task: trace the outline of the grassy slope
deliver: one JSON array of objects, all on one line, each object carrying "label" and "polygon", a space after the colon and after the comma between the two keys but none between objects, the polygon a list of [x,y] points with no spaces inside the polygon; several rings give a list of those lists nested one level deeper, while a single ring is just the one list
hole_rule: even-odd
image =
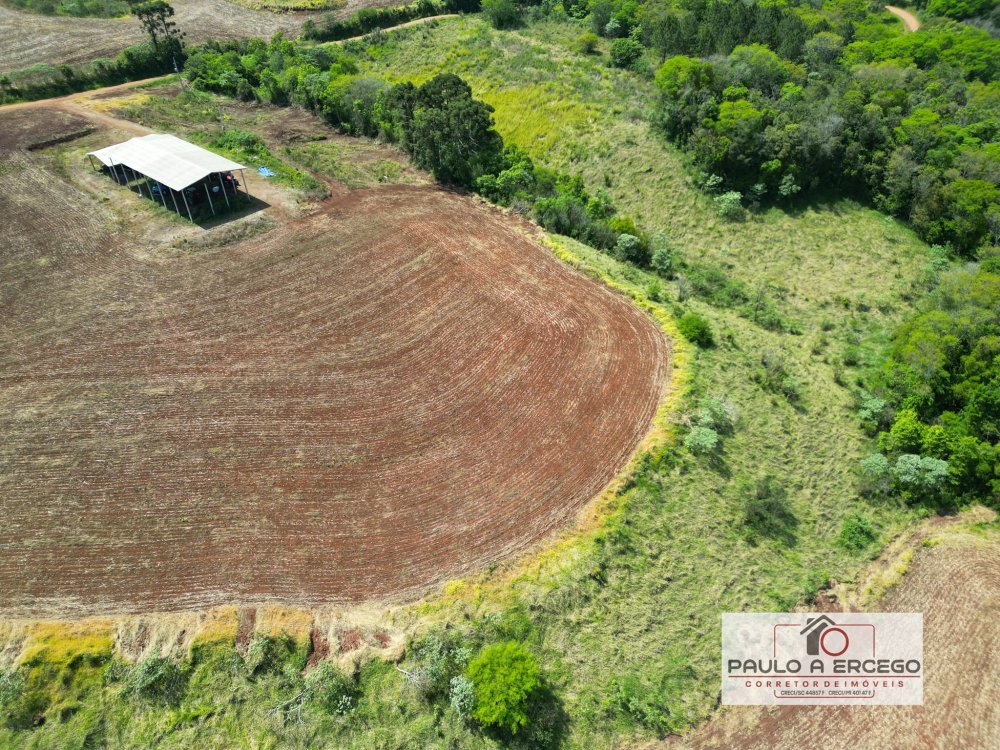
[{"label": "grassy slope", "polygon": [[[748,283],[764,277],[789,290],[782,312],[801,323],[803,335],[769,333],[733,313],[690,301],[684,306],[709,316],[721,345],[698,356],[692,375],[692,394],[724,394],[741,415],[719,461],[711,463],[672,449],[651,460],[601,530],[572,549],[571,562],[540,574],[522,576],[513,587],[533,626],[519,633],[541,654],[567,722],[566,746],[583,748],[611,747],[631,735],[685,727],[709,714],[718,696],[719,613],[732,610],[786,608],[806,599],[822,578],[850,579],[871,553],[847,553],[834,542],[845,514],[861,511],[888,536],[910,520],[906,510],[865,504],[854,497],[851,468],[864,449],[848,390],[835,382],[844,346],[857,343],[867,353],[906,310],[905,298],[925,261],[926,249],[903,227],[849,201],[788,215],[775,211],[736,226],[716,220],[710,202],[689,186],[677,154],[654,137],[641,119],[649,84],[571,52],[569,42],[580,29],[553,23],[511,33],[493,32],[477,19],[459,19],[396,36],[366,65],[373,74],[421,80],[442,69],[467,76],[478,95],[495,104],[500,132],[549,164],[581,172],[594,189],[605,186],[620,208],[635,215],[651,230],[662,229],[689,259],[711,259]],[[32,737],[0,733],[0,746],[75,747],[103,709],[103,734],[111,747],[251,746],[256,747],[496,747],[492,739],[465,729],[449,709],[438,720],[393,669],[373,667],[362,676],[363,695],[350,719],[326,717],[310,709],[304,725],[281,722],[266,710],[297,691],[295,677],[245,678],[237,667],[222,669],[217,663],[197,670],[179,707],[116,697],[114,687],[104,691],[104,709],[90,702],[62,728],[51,723]],[[748,540],[738,520],[736,485],[767,470],[787,487],[795,521],[776,536]],[[804,390],[800,409],[752,382],[765,348],[782,351]],[[640,296],[649,276],[571,241],[556,238],[557,245],[592,272]],[[504,607],[494,595],[479,597],[474,594],[445,603],[434,616],[458,622]]]},{"label": "grassy slope", "polygon": [[[844,348],[857,345],[865,358],[907,308],[906,298],[926,261],[926,248],[903,225],[849,201],[805,208],[794,215],[775,210],[738,225],[718,220],[709,200],[691,187],[677,152],[652,135],[643,117],[652,86],[633,74],[609,70],[602,58],[586,58],[571,50],[581,27],[549,22],[518,32],[496,32],[474,17],[400,35],[374,53],[367,69],[375,75],[419,81],[446,69],[467,77],[476,95],[494,105],[499,132],[543,162],[582,174],[592,189],[606,188],[619,208],[636,216],[649,231],[662,230],[687,258],[713,261],[750,284],[765,279],[787,291],[784,313],[802,324],[802,336],[767,332],[734,314],[696,303],[687,305],[710,318],[722,345],[699,356],[693,391],[727,396],[741,414],[735,435],[726,441],[723,461],[716,467],[688,458],[648,471],[649,482],[632,493],[625,515],[629,529],[621,554],[596,553],[592,560],[605,566],[606,585],[598,585],[582,563],[555,595],[537,597],[548,645],[565,656],[567,710],[577,719],[574,745],[598,747],[591,733],[626,729],[610,677],[633,671],[674,710],[666,724],[678,726],[706,715],[718,695],[718,613],[736,609],[777,609],[791,606],[827,575],[840,579],[853,575],[861,560],[833,544],[845,514],[862,511],[889,535],[907,521],[906,510],[869,506],[856,499],[851,471],[866,446],[855,419],[851,392],[834,381],[852,377],[841,365]],[[777,476],[788,490],[796,521],[791,544],[771,539],[749,544],[735,519],[735,485],[767,471]],[[764,349],[780,350],[804,389],[801,410],[753,383]],[[643,283],[643,275],[578,246],[588,260]]]}]

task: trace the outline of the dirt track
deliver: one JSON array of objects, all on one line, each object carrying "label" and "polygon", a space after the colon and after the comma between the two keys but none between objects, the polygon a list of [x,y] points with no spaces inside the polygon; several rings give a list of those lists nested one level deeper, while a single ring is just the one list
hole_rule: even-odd
[{"label": "dirt track", "polygon": [[901,19],[907,30],[912,33],[918,30],[921,26],[919,19],[910,11],[895,6],[888,5],[884,6],[887,11]]},{"label": "dirt track", "polygon": [[[143,41],[140,25],[132,18],[114,19],[82,18],[39,15],[16,10],[0,3],[0,71],[11,71],[37,63],[81,63],[100,57],[113,57],[125,47]],[[188,43],[198,43],[210,38],[231,38],[257,36],[267,38],[280,31],[297,36],[306,17],[317,17],[317,13],[278,13],[252,10],[226,0],[172,0],[178,25],[187,35]],[[344,7],[333,14],[338,17],[345,17],[363,7],[379,7],[392,4],[397,0],[349,0]]]},{"label": "dirt track", "polygon": [[668,345],[648,318],[616,295],[562,265],[497,211],[434,187],[387,187],[343,192],[312,214],[264,233],[189,255],[165,252],[134,223],[129,194],[109,206],[57,169],[45,152],[24,152],[26,144],[88,123],[67,112],[33,109],[0,114],[0,158],[8,188],[0,192],[6,231],[0,239],[0,435],[0,586],[6,615],[36,616],[192,608],[230,600],[311,603],[408,595],[523,548],[566,522],[611,479],[645,433],[668,378]]}]

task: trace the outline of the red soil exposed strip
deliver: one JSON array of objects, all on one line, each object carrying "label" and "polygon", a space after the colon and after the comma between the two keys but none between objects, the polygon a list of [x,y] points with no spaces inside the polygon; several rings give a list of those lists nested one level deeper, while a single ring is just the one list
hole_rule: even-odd
[{"label": "red soil exposed strip", "polygon": [[47,616],[194,608],[230,601],[282,600],[303,605],[409,595],[518,551],[569,521],[619,471],[648,428],[669,376],[668,344],[651,321],[622,298],[564,266],[496,211],[435,187],[387,187],[355,191],[327,202],[322,211],[258,237],[187,256],[165,255],[116,229],[114,212],[42,167],[44,157],[0,145],[0,158],[16,165],[0,198],[0,403],[0,608],[8,615]]}]

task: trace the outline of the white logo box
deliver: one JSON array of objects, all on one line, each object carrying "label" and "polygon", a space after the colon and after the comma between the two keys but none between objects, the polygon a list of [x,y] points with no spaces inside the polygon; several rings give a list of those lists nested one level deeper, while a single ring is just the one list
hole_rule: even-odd
[{"label": "white logo box", "polygon": [[923,615],[918,613],[727,613],[722,615],[722,704],[727,705],[923,705]]}]

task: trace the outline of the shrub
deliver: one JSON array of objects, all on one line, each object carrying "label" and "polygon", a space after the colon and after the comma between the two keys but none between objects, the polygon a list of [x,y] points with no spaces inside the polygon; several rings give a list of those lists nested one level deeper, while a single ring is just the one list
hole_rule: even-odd
[{"label": "shrub", "polygon": [[539,663],[520,643],[510,641],[485,647],[469,664],[466,675],[474,687],[475,705],[472,716],[483,725],[508,731],[513,734],[527,725],[529,720],[527,710],[532,696],[541,685]]},{"label": "shrub", "polygon": [[736,419],[734,410],[728,402],[722,399],[714,397],[707,397],[700,400],[698,409],[695,416],[695,421],[698,426],[711,428],[720,432],[728,432],[732,430]]},{"label": "shrub", "polygon": [[645,258],[645,249],[640,238],[632,234],[623,233],[618,236],[613,252],[614,256],[620,261],[629,262],[638,265],[642,265]]},{"label": "shrub", "polygon": [[886,494],[892,487],[893,479],[889,460],[883,455],[878,452],[870,455],[861,461],[858,471],[861,481],[860,490],[865,494]]},{"label": "shrub", "polygon": [[328,712],[340,714],[346,714],[354,708],[355,688],[352,680],[330,661],[321,661],[305,676],[305,697]]},{"label": "shrub", "polygon": [[742,219],[744,215],[744,210],[742,204],[742,195],[737,191],[729,191],[717,196],[713,200],[718,214],[723,218],[730,221],[736,221]]},{"label": "shrub", "polygon": [[640,59],[645,49],[641,43],[631,38],[618,38],[613,40],[610,46],[610,61],[613,66],[621,68],[633,68]]},{"label": "shrub", "polygon": [[672,275],[674,270],[674,259],[672,253],[665,248],[659,248],[653,254],[651,260],[651,265],[654,271],[659,275],[669,279]]},{"label": "shrub", "polygon": [[875,541],[878,535],[868,520],[862,516],[852,515],[844,519],[838,539],[838,544],[848,550],[859,551],[866,549]]},{"label": "shrub", "polygon": [[940,459],[912,454],[904,454],[899,456],[893,469],[895,477],[905,491],[918,495],[930,495],[942,490],[948,477],[949,469],[948,462]]},{"label": "shrub", "polygon": [[508,29],[517,27],[520,22],[520,12],[517,5],[511,0],[483,0],[482,5],[482,11],[493,26],[497,29]]},{"label": "shrub", "polygon": [[701,426],[695,426],[689,432],[685,438],[684,445],[695,454],[706,454],[714,452],[718,448],[719,442],[719,436],[716,430],[709,427]]},{"label": "shrub", "polygon": [[714,338],[710,325],[706,319],[695,313],[687,313],[680,318],[677,323],[678,329],[685,338],[699,346],[704,348],[711,347],[714,343]]},{"label": "shrub", "polygon": [[475,707],[475,689],[471,680],[464,676],[460,675],[452,678],[450,685],[449,703],[456,712],[460,718],[464,719],[471,715]]},{"label": "shrub", "polygon": [[183,690],[187,676],[180,666],[169,658],[161,657],[148,657],[128,669],[122,685],[122,694],[128,696],[140,696],[146,698],[156,698],[175,702]]},{"label": "shrub", "polygon": [[599,37],[595,34],[591,32],[586,32],[577,37],[576,42],[576,47],[579,52],[583,54],[593,54],[597,49],[599,42]]}]

